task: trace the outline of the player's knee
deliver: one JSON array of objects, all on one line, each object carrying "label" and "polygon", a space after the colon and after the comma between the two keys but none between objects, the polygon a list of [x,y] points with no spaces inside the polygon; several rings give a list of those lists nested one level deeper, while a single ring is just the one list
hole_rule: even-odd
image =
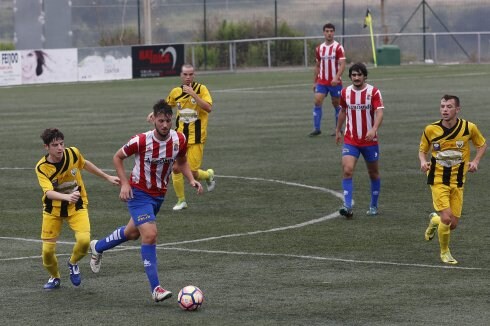
[{"label": "player's knee", "polygon": [[55,255],[56,243],[54,242],[43,242],[42,249],[42,258],[43,264],[45,267],[50,266],[52,266],[56,260]]},{"label": "player's knee", "polygon": [[82,252],[88,252],[88,249],[90,245],[90,232],[76,232],[75,235],[75,237],[77,244]]}]

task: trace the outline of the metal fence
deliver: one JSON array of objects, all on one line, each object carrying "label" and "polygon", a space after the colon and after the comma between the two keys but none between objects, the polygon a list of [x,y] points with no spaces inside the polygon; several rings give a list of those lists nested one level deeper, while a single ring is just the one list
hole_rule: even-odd
[{"label": "metal fence", "polygon": [[[203,42],[191,42],[185,43],[186,60],[203,70],[228,70],[233,71],[241,69],[263,67],[267,68],[278,67],[311,66],[315,63],[314,48],[323,41],[323,37],[289,37]],[[452,33],[442,32],[440,33],[410,33],[378,34],[374,35],[377,52],[384,46],[383,41],[387,38],[394,40],[391,44],[399,48],[401,64],[420,63],[490,63],[490,32],[456,32]],[[341,36],[336,39],[344,44],[348,62],[373,62],[370,34]],[[284,54],[284,49],[289,49],[288,53]]]},{"label": "metal fence", "polygon": [[[369,61],[371,53],[367,30],[362,28],[367,7],[371,10],[377,45],[392,44],[400,46],[403,63],[430,60],[437,62],[488,62],[490,41],[487,33],[490,29],[490,0],[319,0],[37,0],[45,9],[48,2],[57,1],[68,2],[71,9],[70,47],[80,48],[107,45],[128,45],[143,44],[145,37],[143,3],[149,3],[151,16],[148,29],[153,44],[185,43],[189,54],[202,66],[224,69],[251,66],[266,66],[302,65],[313,61],[312,50],[317,42],[321,41],[321,28],[325,22],[333,22],[337,28],[337,38],[343,41],[349,58],[353,61]],[[224,22],[231,23],[272,24],[273,28],[267,32],[258,30],[253,39],[235,41],[203,42],[217,39],[217,31]],[[19,4],[19,0],[0,0],[0,44],[15,44],[15,6]],[[277,26],[281,24],[288,24],[301,38],[277,38]],[[36,21],[42,22],[49,17],[43,12]],[[288,56],[283,53],[290,50]]]}]

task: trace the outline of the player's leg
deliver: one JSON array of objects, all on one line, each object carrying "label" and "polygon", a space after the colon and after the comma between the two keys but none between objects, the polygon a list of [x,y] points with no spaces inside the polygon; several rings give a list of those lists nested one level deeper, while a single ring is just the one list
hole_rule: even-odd
[{"label": "player's leg", "polygon": [[[122,226],[117,228],[112,232],[104,238],[97,240],[93,239],[90,243],[91,255],[90,266],[93,273],[98,273],[100,270],[102,257],[102,253],[105,251],[115,247],[129,240],[137,240],[140,236],[138,228],[136,227],[132,218],[131,217],[126,226]],[[133,191],[134,194],[134,188]],[[128,205],[129,208],[129,202]]]},{"label": "player's leg", "polygon": [[90,242],[90,225],[88,213],[87,209],[80,209],[71,216],[66,219],[69,226],[74,232],[76,241],[72,251],[72,255],[68,261],[68,265],[70,274],[70,279],[73,285],[78,286],[81,282],[81,277],[78,265],[78,261],[79,261],[87,254]]},{"label": "player's leg", "polygon": [[[184,177],[183,175],[177,167],[176,165],[173,166],[172,179],[173,187],[177,198],[178,200],[176,204],[175,206],[174,204],[173,210],[176,211],[181,210],[187,208],[187,205],[185,197],[185,192]],[[189,145],[188,152],[191,149],[193,145]]]},{"label": "player's leg", "polygon": [[214,170],[212,169],[202,170],[201,167],[203,158],[204,150],[204,144],[196,144],[191,147],[191,151],[188,150],[187,157],[187,161],[189,162],[189,166],[195,178],[200,181],[205,181],[207,186],[208,191],[212,191],[215,189],[216,183],[214,175]]},{"label": "player's leg", "polygon": [[344,198],[344,202],[343,206],[339,209],[340,214],[348,218],[353,218],[353,189],[354,191],[353,182],[353,178],[354,170],[358,160],[360,153],[358,148],[354,146],[348,144],[344,144],[342,151],[342,185]]},{"label": "player's leg", "polygon": [[309,135],[310,136],[317,136],[321,134],[321,129],[322,109],[322,105],[325,97],[327,93],[327,89],[325,86],[317,84],[314,95],[313,121],[314,129]]},{"label": "player's leg", "polygon": [[47,290],[56,289],[60,287],[60,275],[57,257],[56,256],[56,241],[60,234],[62,225],[62,219],[54,216],[43,211],[43,217],[41,234],[42,244],[42,259],[43,265],[50,275],[48,282],[43,287]]},{"label": "player's leg", "polygon": [[342,87],[341,85],[336,85],[338,86],[331,86],[330,89],[330,93],[332,105],[334,109],[334,116],[335,120],[334,130],[331,136],[335,136],[335,132],[338,121],[338,117],[341,109],[340,103],[340,99]]},{"label": "player's leg", "polygon": [[[452,256],[450,252],[449,247],[451,224],[454,216],[451,210],[450,203],[451,189],[449,186],[441,185],[434,185],[431,186],[433,202],[433,205],[440,217],[440,222],[437,230],[440,249],[440,255],[441,259],[444,263],[453,264],[457,264],[457,262]],[[437,218],[434,217],[435,222],[437,222]]]},{"label": "player's leg", "polygon": [[149,281],[152,298],[157,302],[162,301],[172,296],[171,292],[161,288],[158,273],[158,267],[156,251],[157,237],[158,232],[156,222],[156,216],[165,197],[153,197],[142,192],[136,192],[134,200],[138,201],[138,205],[133,205],[130,209],[130,211],[134,225],[138,228],[139,233],[141,236],[141,256],[145,272]]},{"label": "player's leg", "polygon": [[361,148],[361,152],[366,162],[367,169],[370,180],[370,185],[371,197],[370,206],[366,214],[370,216],[378,215],[378,202],[381,186],[378,160],[379,160],[379,145],[374,145]]}]

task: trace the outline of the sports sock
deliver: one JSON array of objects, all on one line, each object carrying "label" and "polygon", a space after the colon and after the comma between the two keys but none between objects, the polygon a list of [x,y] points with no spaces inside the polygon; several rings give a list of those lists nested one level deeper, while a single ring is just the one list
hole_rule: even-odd
[{"label": "sports sock", "polygon": [[182,173],[172,173],[172,178],[174,190],[176,195],[179,200],[185,200],[184,182],[184,178]]},{"label": "sports sock", "polygon": [[378,201],[380,190],[381,184],[380,179],[375,179],[377,180],[371,180],[371,202],[370,206],[373,207],[377,207],[378,205]]},{"label": "sports sock", "polygon": [[208,180],[209,178],[209,173],[206,171],[199,169],[198,170],[198,180]]},{"label": "sports sock", "polygon": [[344,178],[342,181],[343,190],[344,198],[344,203],[346,207],[351,208],[352,208],[353,190],[353,183],[352,178]]},{"label": "sports sock", "polygon": [[449,251],[450,230],[450,225],[447,225],[443,223],[440,223],[438,227],[438,235],[440,247],[440,252],[443,253]]},{"label": "sports sock", "polygon": [[75,236],[76,242],[73,248],[72,254],[70,258],[70,262],[71,264],[75,264],[79,261],[88,253],[88,249],[90,245],[90,232],[75,232]]},{"label": "sports sock", "polygon": [[101,253],[118,245],[122,243],[127,241],[127,239],[124,233],[126,226],[122,226],[117,229],[104,239],[102,239],[98,240],[95,246],[96,252]]},{"label": "sports sock", "polygon": [[439,215],[437,214],[435,215],[431,218],[431,222],[434,224],[438,224],[437,225],[441,224],[441,219]]},{"label": "sports sock", "polygon": [[338,122],[338,118],[341,108],[341,106],[336,107],[334,108],[335,110],[335,114],[334,112],[335,118],[335,127],[336,127]]},{"label": "sports sock", "polygon": [[55,242],[45,242],[45,240],[42,244],[42,257],[43,265],[48,272],[49,272],[50,276],[56,278],[60,278],[60,274],[58,266],[58,262],[57,258],[55,254],[56,244]]},{"label": "sports sock", "polygon": [[322,109],[322,107],[320,106],[315,106],[313,109],[313,117],[314,129],[317,130],[321,130]]},{"label": "sports sock", "polygon": [[142,244],[141,247],[141,256],[143,261],[145,272],[146,273],[151,287],[151,291],[160,284],[159,282],[157,266],[156,245]]}]

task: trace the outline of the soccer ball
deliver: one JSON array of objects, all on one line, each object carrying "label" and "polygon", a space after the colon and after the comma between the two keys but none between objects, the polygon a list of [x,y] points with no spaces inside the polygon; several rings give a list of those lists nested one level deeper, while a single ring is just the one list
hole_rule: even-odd
[{"label": "soccer ball", "polygon": [[184,310],[192,311],[193,310],[197,310],[202,304],[204,300],[204,295],[202,291],[197,287],[192,285],[188,285],[180,290],[178,297],[178,303],[180,307]]}]

